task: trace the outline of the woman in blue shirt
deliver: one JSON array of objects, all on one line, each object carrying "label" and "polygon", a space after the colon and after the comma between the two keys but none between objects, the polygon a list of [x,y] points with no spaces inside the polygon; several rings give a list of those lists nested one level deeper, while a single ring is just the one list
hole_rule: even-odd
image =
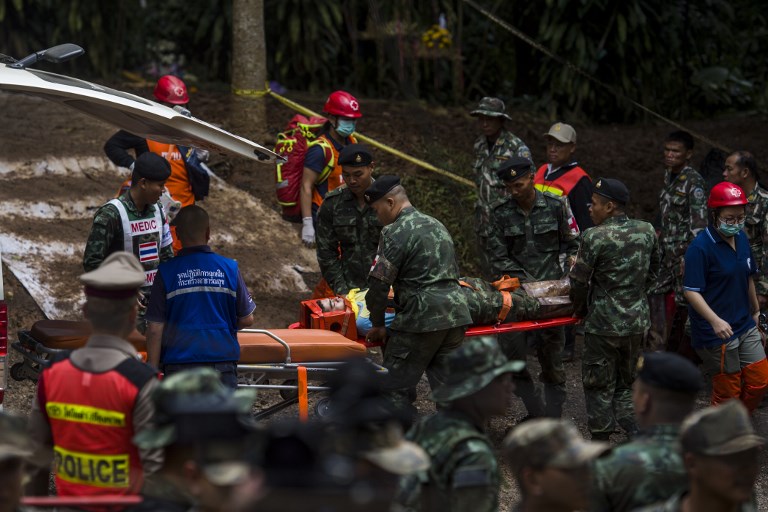
[{"label": "woman in blue shirt", "polygon": [[752,255],[747,236],[744,231],[746,196],[741,188],[731,183],[723,182],[714,186],[708,199],[709,215],[709,226],[700,232],[688,248],[685,257],[684,293],[689,305],[693,347],[703,361],[705,370],[712,379],[712,405],[733,398],[740,398],[751,412],[757,407],[768,389],[768,365],[760,333],[756,327],[759,308],[753,277],[758,271]]}]

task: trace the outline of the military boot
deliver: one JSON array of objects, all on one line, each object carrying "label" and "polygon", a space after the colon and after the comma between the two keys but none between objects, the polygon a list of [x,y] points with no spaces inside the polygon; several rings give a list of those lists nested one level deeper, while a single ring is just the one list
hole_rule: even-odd
[{"label": "military boot", "polygon": [[541,395],[541,391],[532,380],[522,379],[515,379],[514,382],[516,387],[515,394],[520,397],[527,411],[527,415],[532,418],[544,416],[545,414],[545,407],[543,398]]},{"label": "military boot", "polygon": [[546,401],[545,410],[546,417],[559,418],[562,416],[562,410],[566,397],[565,384],[544,384],[545,403]]}]

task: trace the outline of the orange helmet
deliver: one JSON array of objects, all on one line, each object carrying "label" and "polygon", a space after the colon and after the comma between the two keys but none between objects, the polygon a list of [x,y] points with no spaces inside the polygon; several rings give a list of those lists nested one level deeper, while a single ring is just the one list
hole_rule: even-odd
[{"label": "orange helmet", "polygon": [[326,101],[323,111],[328,114],[336,116],[351,118],[358,118],[362,117],[360,110],[359,104],[355,97],[344,91],[339,90],[331,93]]},{"label": "orange helmet", "polygon": [[163,75],[158,81],[154,90],[154,96],[159,101],[179,105],[183,105],[189,102],[186,85],[180,78],[172,75]]},{"label": "orange helmet", "polygon": [[712,188],[708,199],[707,206],[710,208],[717,208],[731,206],[743,206],[749,204],[743,191],[739,186],[729,182],[722,182],[717,184]]}]

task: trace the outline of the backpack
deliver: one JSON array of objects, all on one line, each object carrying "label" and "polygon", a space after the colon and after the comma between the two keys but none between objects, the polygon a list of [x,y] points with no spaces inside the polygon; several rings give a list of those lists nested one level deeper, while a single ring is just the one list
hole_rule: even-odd
[{"label": "backpack", "polygon": [[202,201],[209,195],[210,183],[210,171],[205,163],[201,161],[195,148],[176,145],[184,160],[189,182],[196,201]]},{"label": "backpack", "polygon": [[273,151],[287,160],[276,165],[276,191],[277,199],[282,208],[282,218],[292,222],[301,222],[301,212],[299,200],[304,167],[304,162],[309,142],[317,138],[326,123],[326,119],[321,117],[306,117],[297,113],[290,121],[285,130],[277,135],[277,142]]}]

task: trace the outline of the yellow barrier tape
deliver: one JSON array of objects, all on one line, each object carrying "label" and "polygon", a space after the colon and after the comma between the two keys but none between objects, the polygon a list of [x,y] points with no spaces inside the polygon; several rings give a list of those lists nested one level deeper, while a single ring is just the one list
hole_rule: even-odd
[{"label": "yellow barrier tape", "polygon": [[235,95],[241,96],[252,97],[263,97],[271,93],[271,91],[268,87],[262,90],[250,89],[239,89],[233,88],[232,91]]},{"label": "yellow barrier tape", "polygon": [[[427,170],[441,175],[468,187],[475,188],[475,183],[466,178],[462,177],[404,153],[396,149],[379,142],[369,137],[356,132],[355,135],[360,141],[365,142],[371,145],[419,166]],[[267,88],[264,93],[270,95],[288,107],[304,115],[321,117],[319,114]]]}]

